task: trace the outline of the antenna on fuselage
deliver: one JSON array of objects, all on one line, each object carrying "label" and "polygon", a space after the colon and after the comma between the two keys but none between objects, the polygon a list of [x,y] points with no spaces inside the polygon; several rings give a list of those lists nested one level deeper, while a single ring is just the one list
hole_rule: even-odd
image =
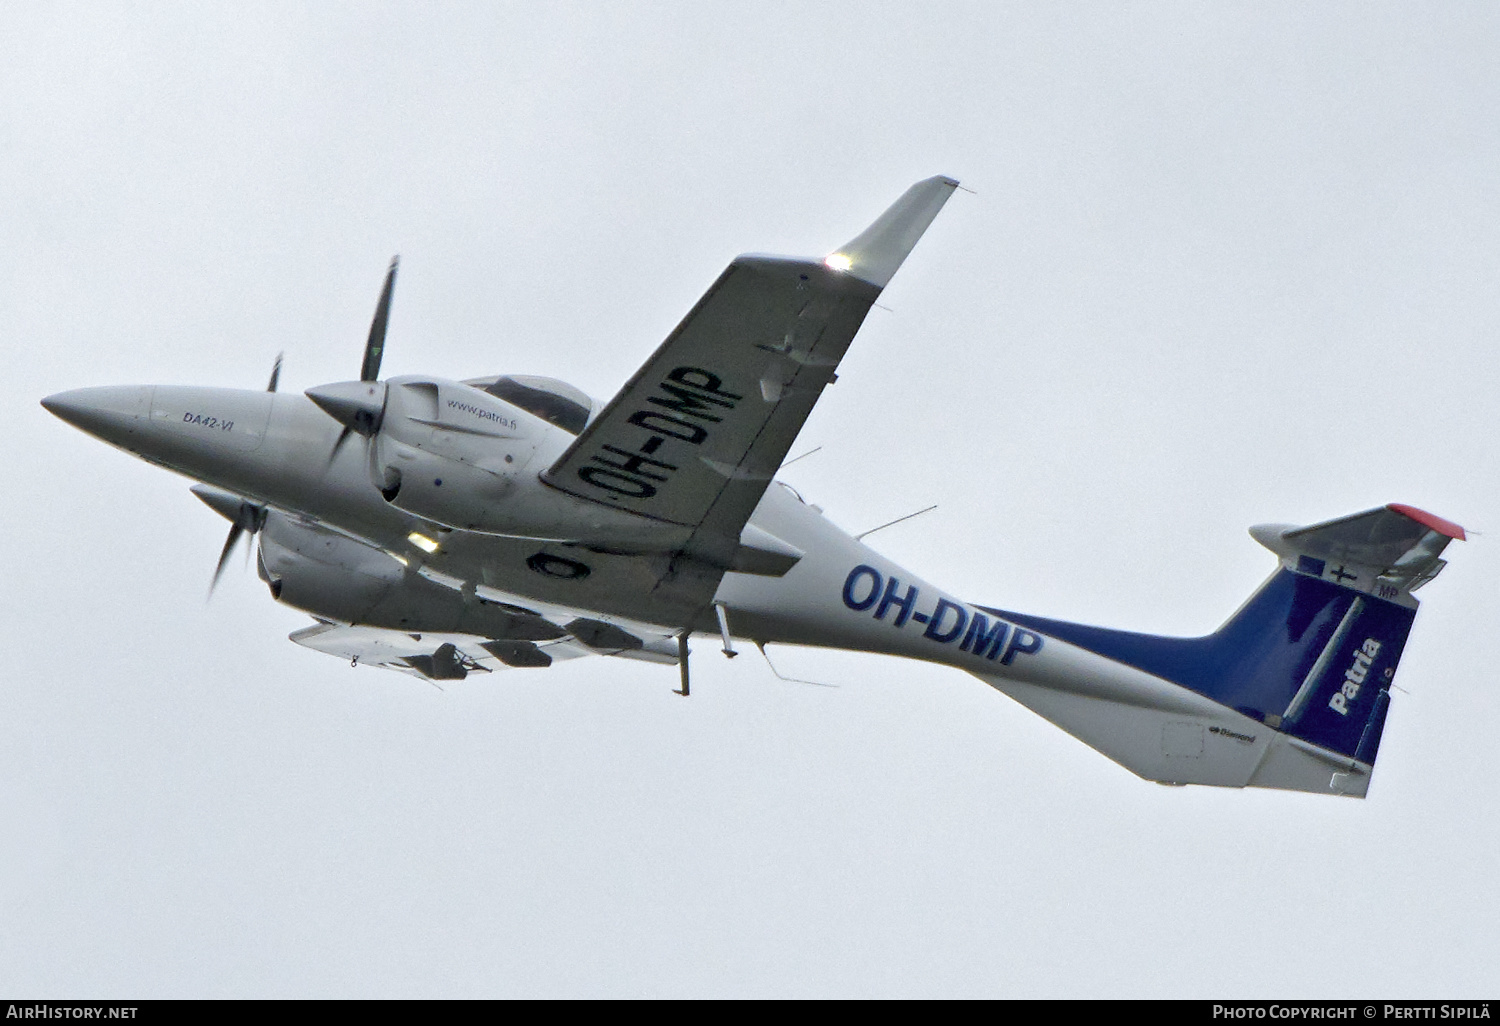
[{"label": "antenna on fuselage", "polygon": [[783,470],[787,467],[820,451],[823,446],[817,446],[798,456],[784,462],[778,470]]},{"label": "antenna on fuselage", "polygon": [[854,536],[855,540],[861,540],[869,535],[894,525],[916,517],[939,508],[937,503],[923,509],[872,528]]},{"label": "antenna on fuselage", "polygon": [[779,672],[771,661],[767,652],[765,642],[755,642],[756,645],[774,676],[785,682],[794,683],[799,683],[814,686],[830,688],[838,688],[840,685],[812,681],[803,679],[787,677]]}]

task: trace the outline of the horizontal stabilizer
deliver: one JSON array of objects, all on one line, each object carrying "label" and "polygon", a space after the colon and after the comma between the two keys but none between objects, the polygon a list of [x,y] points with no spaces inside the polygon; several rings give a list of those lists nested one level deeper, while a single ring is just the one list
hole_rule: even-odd
[{"label": "horizontal stabilizer", "polygon": [[1467,539],[1461,526],[1408,505],[1390,505],[1311,526],[1258,525],[1250,529],[1251,536],[1281,557],[1286,568],[1393,601],[1414,603],[1409,594],[1435,578],[1446,563],[1439,557],[1450,541]]}]

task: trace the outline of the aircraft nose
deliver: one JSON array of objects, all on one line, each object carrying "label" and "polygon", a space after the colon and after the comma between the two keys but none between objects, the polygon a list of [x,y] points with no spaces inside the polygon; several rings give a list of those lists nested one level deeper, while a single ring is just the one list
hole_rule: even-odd
[{"label": "aircraft nose", "polygon": [[72,390],[51,395],[41,400],[41,405],[49,412],[81,430],[114,444],[124,444],[128,437],[136,433],[150,420],[151,386],[105,386]]}]

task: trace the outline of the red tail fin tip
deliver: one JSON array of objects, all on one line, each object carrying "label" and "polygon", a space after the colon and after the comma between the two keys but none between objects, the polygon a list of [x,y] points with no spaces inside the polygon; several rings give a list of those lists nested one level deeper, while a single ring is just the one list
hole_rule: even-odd
[{"label": "red tail fin tip", "polygon": [[1463,527],[1453,522],[1412,506],[1398,503],[1391,503],[1385,508],[1401,514],[1426,527],[1450,538],[1462,541],[1466,539],[1466,533]]}]

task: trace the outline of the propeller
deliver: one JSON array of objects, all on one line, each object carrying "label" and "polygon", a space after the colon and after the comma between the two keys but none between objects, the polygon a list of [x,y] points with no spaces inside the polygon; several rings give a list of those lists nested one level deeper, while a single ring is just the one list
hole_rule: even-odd
[{"label": "propeller", "polygon": [[237,495],[202,485],[197,485],[189,489],[202,501],[231,522],[231,527],[221,552],[210,584],[209,593],[211,597],[240,538],[247,533],[252,535],[260,531],[266,522],[267,508],[248,501]]},{"label": "propeller", "polygon": [[391,261],[376,308],[365,350],[360,380],[365,381],[377,381],[382,358],[394,284],[399,266],[399,254]]},{"label": "propeller", "polygon": [[[213,594],[228,562],[231,554],[242,535],[246,533],[255,534],[264,526],[267,514],[266,508],[249,502],[238,496],[198,484],[190,489],[200,499],[231,522],[231,527],[223,547],[210,584],[209,597]],[[269,394],[277,392],[284,356],[283,352],[277,354],[266,389]]]},{"label": "propeller", "polygon": [[[379,428],[384,408],[385,386],[378,381],[394,286],[399,264],[399,256],[393,258],[387,272],[366,343],[359,380],[308,389],[305,394],[343,425],[329,458],[330,466],[350,434],[373,435]],[[241,536],[259,532],[266,522],[267,508],[235,495],[205,486],[195,486],[191,490],[203,501],[230,521],[231,526],[213,575],[209,591],[211,597]],[[281,352],[275,360],[265,391],[277,393],[284,356]]]},{"label": "propeller", "polygon": [[330,466],[351,434],[371,437],[379,428],[385,405],[385,387],[378,379],[384,348],[394,285],[399,265],[398,255],[392,259],[381,291],[365,348],[359,380],[322,386],[307,390],[305,394],[322,409],[345,426],[335,442],[328,461]]}]

